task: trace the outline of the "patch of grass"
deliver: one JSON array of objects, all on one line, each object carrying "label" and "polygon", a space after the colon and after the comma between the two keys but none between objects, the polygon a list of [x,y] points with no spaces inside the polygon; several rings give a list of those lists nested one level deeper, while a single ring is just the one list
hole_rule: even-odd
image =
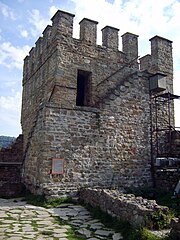
[{"label": "patch of grass", "polygon": [[54,223],[56,223],[60,225],[67,225],[67,222],[63,220],[59,217],[57,216],[58,217],[53,217],[54,219]]},{"label": "patch of grass", "polygon": [[36,196],[30,193],[27,193],[22,201],[26,201],[29,205],[30,204],[37,206],[41,206],[43,207],[45,205],[46,201],[45,197],[41,195],[36,195]]},{"label": "patch of grass", "polygon": [[128,237],[127,239],[130,240],[138,240],[136,239],[141,240],[162,240],[162,238],[160,238],[157,236],[156,236],[147,230],[147,229],[139,227],[140,228],[134,229],[134,230]]},{"label": "patch of grass", "polygon": [[16,222],[16,219],[9,215],[6,217],[4,217],[4,220],[15,220]]},{"label": "patch of grass", "polygon": [[69,197],[65,197],[61,198],[55,199],[50,199],[46,200],[47,204],[46,206],[49,207],[49,206],[54,207],[56,207],[64,203],[72,203],[72,199]]},{"label": "patch of grass", "polygon": [[72,228],[73,229],[69,229],[67,233],[68,237],[68,240],[84,240],[88,238],[86,238],[76,234],[74,229]]},{"label": "patch of grass", "polygon": [[31,222],[31,226],[35,229],[33,230],[36,230],[38,229],[38,225],[36,220],[32,220]]},{"label": "patch of grass", "polygon": [[155,199],[159,205],[167,206],[170,210],[172,214],[176,217],[180,216],[180,198],[177,197],[173,197],[173,193],[169,192],[171,193],[165,192],[160,192],[155,195]]},{"label": "patch of grass", "polygon": [[35,205],[36,206],[40,206],[45,208],[52,207],[56,207],[62,204],[63,203],[71,203],[72,201],[73,200],[69,197],[65,197],[56,199],[46,199],[44,195],[34,195],[30,193],[26,194],[24,199],[22,200],[24,200],[29,204]]},{"label": "patch of grass", "polygon": [[172,216],[171,214],[165,215],[167,214],[164,214],[161,210],[157,210],[159,211],[153,213],[152,215],[152,219],[153,227],[151,228],[158,230],[162,229],[166,229],[169,228],[170,223]]},{"label": "patch of grass", "polygon": [[170,213],[172,212],[165,212],[164,214],[163,210],[159,209],[155,209],[157,210],[155,211],[148,217],[145,216],[144,218],[145,222],[145,225],[147,229],[159,230],[168,229],[170,228],[170,225],[171,219],[175,216]]},{"label": "patch of grass", "polygon": [[53,235],[53,231],[45,231],[45,230],[41,232],[42,235],[51,236]]},{"label": "patch of grass", "polygon": [[[83,237],[77,234],[76,235],[75,229],[72,225],[71,228],[67,229],[66,235],[67,233],[68,237],[68,240],[82,240],[87,239]],[[68,221],[63,220],[58,217],[54,217],[55,221],[55,223],[59,224],[60,225],[69,225],[68,222]]]}]

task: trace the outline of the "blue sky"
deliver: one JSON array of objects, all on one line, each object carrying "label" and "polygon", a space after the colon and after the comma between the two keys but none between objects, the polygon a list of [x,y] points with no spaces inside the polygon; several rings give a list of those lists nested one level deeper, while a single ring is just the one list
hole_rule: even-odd
[{"label": "blue sky", "polygon": [[[20,119],[21,109],[22,76],[23,60],[40,35],[41,35],[47,24],[51,24],[50,19],[58,9],[64,10],[75,14],[74,25],[74,37],[79,38],[79,22],[85,17],[99,22],[98,27],[98,44],[101,44],[101,30],[104,26],[109,25],[120,29],[120,36],[127,32],[131,32],[139,35],[139,54],[141,57],[146,54],[150,53],[150,44],[149,39],[156,35],[161,36],[173,41],[174,71],[174,93],[180,95],[180,26],[179,22],[180,14],[180,0],[119,0],[30,0],[0,0],[0,90],[0,135],[17,136],[21,133]],[[180,100],[175,102],[176,126],[180,127]],[[121,37],[120,40],[120,46],[119,50],[121,50]]]}]

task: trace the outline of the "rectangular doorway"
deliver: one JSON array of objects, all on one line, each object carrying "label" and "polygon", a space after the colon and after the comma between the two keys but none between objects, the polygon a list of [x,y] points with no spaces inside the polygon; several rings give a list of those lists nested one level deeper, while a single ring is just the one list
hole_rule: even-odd
[{"label": "rectangular doorway", "polygon": [[77,79],[77,88],[76,105],[79,106],[90,106],[91,98],[91,72],[84,71],[82,70],[78,70]]}]

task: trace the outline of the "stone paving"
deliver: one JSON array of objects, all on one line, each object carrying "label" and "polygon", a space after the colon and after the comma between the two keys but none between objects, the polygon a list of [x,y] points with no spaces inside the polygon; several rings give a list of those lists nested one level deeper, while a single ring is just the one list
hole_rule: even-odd
[{"label": "stone paving", "polygon": [[[77,236],[76,240],[80,239],[97,240],[99,239],[104,240],[118,240],[123,239],[120,233],[115,233],[112,229],[108,229],[101,223],[97,219],[93,219],[88,211],[83,207],[79,205],[69,204],[63,204],[58,207],[59,208],[47,209],[30,205],[20,199],[0,199],[0,240],[23,240],[25,239],[42,240],[46,239],[51,240],[66,240],[70,239],[69,234],[72,230],[76,232]],[[57,221],[57,217],[64,221],[62,225]]]},{"label": "stone paving", "polygon": [[114,230],[106,228],[98,219],[93,219],[89,212],[83,207],[79,205],[69,204],[63,204],[56,208],[52,209],[51,212],[56,215],[60,217],[62,220],[66,221],[77,230],[75,231],[86,238],[85,239],[92,240],[96,240],[100,239],[107,240],[113,239],[111,240],[118,240],[123,239],[122,235],[119,233],[114,232]]}]

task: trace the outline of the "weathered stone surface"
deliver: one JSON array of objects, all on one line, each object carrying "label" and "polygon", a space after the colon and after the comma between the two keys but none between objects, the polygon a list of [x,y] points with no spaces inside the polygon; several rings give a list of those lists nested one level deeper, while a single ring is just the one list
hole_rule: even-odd
[{"label": "weathered stone surface", "polygon": [[[65,213],[67,217],[67,221],[73,226],[77,233],[81,235],[86,237],[86,239],[103,239],[112,240],[114,235],[118,240],[118,236],[121,236],[120,240],[121,239],[123,239],[121,234],[116,233],[111,229],[106,228],[99,220],[95,219],[93,219],[91,215],[84,207],[77,205],[68,205],[68,204],[62,207],[64,211],[62,216],[62,212],[58,211],[59,217],[64,220],[65,214],[64,216]],[[70,216],[72,215],[67,213],[72,211],[73,208],[73,212],[76,212],[75,216]],[[51,210],[51,212],[57,214],[57,208]],[[80,214],[85,212],[86,214],[86,218],[84,218],[84,214]]]},{"label": "weathered stone surface", "polygon": [[108,236],[112,235],[113,232],[112,231],[104,230],[96,230],[95,234],[97,235],[104,236],[108,237]]},{"label": "weathered stone surface", "polygon": [[116,233],[114,234],[113,235],[113,240],[118,240],[123,239],[122,235],[120,233]]},{"label": "weathered stone surface", "polygon": [[[173,169],[171,168],[167,169],[169,168],[162,170],[157,168],[156,173],[155,171],[156,183],[157,188],[160,188],[166,191],[174,192],[176,186],[179,180],[179,168],[175,168]],[[179,161],[180,163],[180,160]]]},{"label": "weathered stone surface", "polygon": [[86,236],[88,239],[91,235],[91,231],[88,230],[84,228],[82,228],[76,231],[82,235]]},{"label": "weathered stone surface", "polygon": [[171,225],[172,229],[171,230],[171,235],[177,238],[174,238],[178,240],[180,239],[180,218],[174,218],[173,220],[172,218]]},{"label": "weathered stone surface", "polygon": [[93,223],[95,224],[90,225],[90,229],[101,229],[103,225],[104,224],[98,223]]},{"label": "weathered stone surface", "polygon": [[169,208],[160,206],[153,200],[148,200],[141,197],[136,197],[132,194],[124,194],[116,190],[109,190],[93,189],[87,188],[89,189],[82,189],[79,194],[80,200],[84,201],[85,203],[89,204],[93,207],[99,207],[103,211],[109,214],[114,217],[116,217],[121,220],[125,220],[129,222],[133,225],[137,225],[146,226],[153,229],[153,223],[152,218],[153,214],[157,212],[161,212],[167,216]]},{"label": "weathered stone surface", "polygon": [[[66,239],[68,230],[68,229],[72,229],[70,225],[59,225],[56,223],[54,218],[50,212],[44,208],[30,205],[23,202],[23,208],[22,205],[21,199],[0,199],[1,210],[0,221],[0,239],[16,239],[20,240],[25,238],[26,239],[45,239],[52,240],[57,237]],[[14,219],[15,214],[19,216]],[[43,217],[45,218],[41,218],[40,215]]]},{"label": "weathered stone surface", "polygon": [[19,136],[13,144],[7,148],[2,148],[0,151],[0,197],[13,197],[22,194],[24,187],[21,180],[22,165],[23,155],[23,135],[19,135]]},{"label": "weathered stone surface", "polygon": [[[80,187],[90,186],[106,188],[112,188],[135,187],[152,184],[151,166],[150,107],[149,84],[149,73],[140,71],[137,61],[138,53],[138,35],[127,33],[123,35],[123,52],[118,50],[118,29],[106,26],[103,30],[103,46],[96,45],[96,28],[97,22],[87,19],[83,19],[80,24],[80,39],[72,38],[73,14],[58,11],[52,19],[52,27],[48,26],[43,33],[43,37],[36,42],[36,46],[32,49],[24,61],[23,82],[22,113],[21,121],[24,139],[24,154],[25,158],[23,175],[23,179],[26,185],[32,192],[55,197],[71,195],[75,195]],[[145,60],[141,63],[142,70],[155,71],[160,70],[167,75],[167,89],[172,92],[172,47],[170,41],[156,36],[151,41],[152,49],[148,64],[145,64]],[[59,174],[53,174],[52,158],[64,159],[63,166]],[[163,115],[167,121],[167,111],[163,111]],[[149,65],[149,69],[143,68]]]},{"label": "weathered stone surface", "polygon": [[98,238],[88,238],[88,240],[98,240]]}]

